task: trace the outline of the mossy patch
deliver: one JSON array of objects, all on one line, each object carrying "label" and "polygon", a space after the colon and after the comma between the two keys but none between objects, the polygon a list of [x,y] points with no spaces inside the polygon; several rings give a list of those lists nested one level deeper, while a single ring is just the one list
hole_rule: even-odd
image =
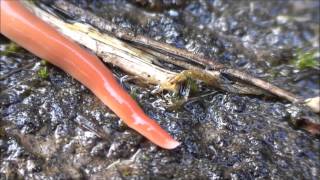
[{"label": "mossy patch", "polygon": [[198,84],[197,84],[196,80],[192,79],[193,78],[188,78],[186,82],[187,89],[188,87],[190,90],[190,94],[197,94],[195,93],[199,92]]},{"label": "mossy patch", "polygon": [[316,68],[319,66],[319,62],[316,57],[318,52],[316,51],[318,50],[310,50],[305,52],[300,49],[298,49],[295,58],[293,61],[293,64],[299,69]]},{"label": "mossy patch", "polygon": [[138,90],[135,88],[133,88],[130,93],[131,97],[135,100],[138,100]]},{"label": "mossy patch", "polygon": [[35,4],[39,1],[37,0],[28,0],[30,3]]},{"label": "mossy patch", "polygon": [[47,79],[49,76],[49,72],[47,66],[44,66],[40,68],[37,73],[40,78],[43,79]]},{"label": "mossy patch", "polygon": [[8,56],[8,55],[19,52],[19,50],[20,52],[22,48],[20,46],[13,42],[10,42],[6,47],[4,51],[0,52],[0,55]]}]

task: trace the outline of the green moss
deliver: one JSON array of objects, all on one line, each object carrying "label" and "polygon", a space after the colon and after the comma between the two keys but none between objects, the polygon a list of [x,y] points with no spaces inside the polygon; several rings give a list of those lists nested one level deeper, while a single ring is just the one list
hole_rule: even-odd
[{"label": "green moss", "polygon": [[136,88],[135,89],[134,87],[130,93],[131,97],[135,100],[139,99],[138,98],[138,92]]},{"label": "green moss", "polygon": [[6,47],[4,51],[0,52],[1,55],[7,56],[13,53],[19,52],[22,48],[15,43],[14,42],[10,42]]},{"label": "green moss", "polygon": [[316,50],[312,50],[305,52],[304,52],[301,50],[297,50],[296,57],[293,62],[296,67],[300,69],[315,68],[318,66],[319,66],[319,61],[317,61],[316,56],[317,51]]},{"label": "green moss", "polygon": [[125,169],[122,171],[122,175],[126,177],[130,176],[132,173],[129,169]]},{"label": "green moss", "polygon": [[48,64],[46,60],[42,59],[40,63],[42,64],[40,65],[46,66]]},{"label": "green moss", "polygon": [[170,95],[170,102],[168,106],[167,105],[167,110],[173,111],[177,111],[181,109],[183,106],[183,105],[186,101],[187,97],[183,97],[179,92],[171,92]]},{"label": "green moss", "polygon": [[197,81],[191,78],[188,78],[186,82],[187,86],[187,88],[190,88],[190,93],[193,94],[197,93],[199,91],[197,82],[195,82]]},{"label": "green moss", "polygon": [[30,3],[35,4],[39,1],[37,0],[28,0]]},{"label": "green moss", "polygon": [[38,72],[39,73],[37,73],[39,77],[43,79],[47,79],[49,76],[49,72],[47,67],[45,66],[43,67],[41,67]]}]

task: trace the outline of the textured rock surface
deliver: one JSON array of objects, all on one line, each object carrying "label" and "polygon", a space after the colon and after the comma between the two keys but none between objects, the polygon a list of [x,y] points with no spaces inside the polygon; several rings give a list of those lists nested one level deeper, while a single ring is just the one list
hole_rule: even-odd
[{"label": "textured rock surface", "polygon": [[[46,80],[39,77],[38,72],[42,67],[38,58],[22,50],[18,52],[0,56],[1,76],[11,74],[0,81],[1,88],[0,99],[0,179],[15,179],[21,177],[32,179],[38,178],[67,179],[72,178],[145,179],[237,179],[272,178],[317,179],[320,175],[320,140],[291,126],[290,119],[301,112],[295,107],[279,100],[266,100],[260,97],[242,96],[219,92],[198,101],[188,103],[179,110],[173,111],[166,110],[169,94],[152,95],[149,89],[142,88],[128,82],[123,84],[129,91],[134,92],[137,99],[147,113],[178,139],[182,142],[181,146],[171,151],[159,149],[127,127],[105,106],[84,87],[65,73],[51,65],[47,65],[49,76]],[[248,2],[244,0],[235,2],[218,0],[199,1],[191,1],[177,5],[168,1],[162,6],[158,3],[156,11],[148,4],[123,1],[94,1],[74,0],[84,7],[124,27],[153,38],[218,60],[226,64],[249,72],[305,97],[312,97],[319,94],[319,76],[313,69],[299,70],[291,63],[297,48],[307,50],[319,47],[319,1],[260,1]],[[1,38],[0,50],[4,51],[9,42]],[[125,75],[118,70],[114,70],[118,77]],[[22,70],[13,73],[18,67]]]}]

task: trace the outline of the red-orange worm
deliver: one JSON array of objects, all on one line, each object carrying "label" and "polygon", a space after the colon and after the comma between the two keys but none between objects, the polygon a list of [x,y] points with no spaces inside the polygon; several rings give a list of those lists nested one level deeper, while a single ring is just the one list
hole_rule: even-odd
[{"label": "red-orange worm", "polygon": [[94,55],[88,52],[77,44],[58,33],[54,28],[47,24],[27,10],[18,0],[0,0],[0,11],[0,32],[8,38],[39,57],[45,59],[49,62],[62,69],[80,82],[93,92],[97,97],[123,120],[127,125],[141,134],[158,146],[167,149],[172,149],[181,144],[175,140],[164,130],[160,126],[157,122],[148,117],[138,105],[131,97],[117,82],[113,76],[112,72]]}]

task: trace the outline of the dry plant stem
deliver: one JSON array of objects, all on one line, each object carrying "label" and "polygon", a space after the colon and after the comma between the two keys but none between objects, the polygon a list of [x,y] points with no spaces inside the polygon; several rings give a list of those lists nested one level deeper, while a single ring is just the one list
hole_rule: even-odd
[{"label": "dry plant stem", "polygon": [[148,117],[129,94],[120,86],[113,76],[112,72],[105,67],[105,66],[98,58],[82,48],[76,43],[66,38],[51,26],[37,17],[29,11],[18,1],[1,1],[1,33],[18,44],[40,57],[47,60],[51,63],[57,66],[71,75],[89,89],[120,118],[131,128],[135,130],[155,144],[165,149],[173,149],[180,145],[179,141],[174,140],[172,136],[167,132],[154,120]]},{"label": "dry plant stem", "polygon": [[159,52],[149,49],[145,47],[137,47],[142,50],[149,53],[168,63],[173,64],[180,67],[190,70],[203,71],[203,66],[202,68],[194,65],[192,65],[184,61],[179,61],[169,56],[163,54]]},{"label": "dry plant stem", "polygon": [[271,93],[289,101],[293,103],[300,103],[302,102],[302,98],[298,97],[295,95],[287,91],[280,88],[260,79],[254,77],[238,70],[234,69],[225,69],[221,71],[235,78],[237,78],[244,81],[254,85],[261,88],[262,89],[266,90]]},{"label": "dry plant stem", "polygon": [[180,61],[169,56],[167,56],[159,52],[149,49],[145,47],[138,47],[141,49],[157,57],[163,61],[187,69],[187,71],[183,71],[173,78],[171,81],[172,82],[176,81],[177,83],[188,77],[195,79],[201,80],[207,84],[215,87],[224,91],[228,92],[241,94],[260,95],[266,94],[269,95],[269,93],[256,86],[253,86],[247,83],[239,82],[241,81],[232,83],[225,82],[221,76],[221,71],[209,70],[202,69],[204,68],[199,65],[197,66],[189,63],[185,61]]},{"label": "dry plant stem", "polygon": [[[171,58],[166,58],[168,62],[172,63],[175,62],[181,62],[176,65],[182,65],[189,70],[178,73],[164,69],[154,64],[155,63],[159,63],[157,58],[151,54],[151,50],[147,52],[136,48],[111,36],[101,33],[90,25],[79,23],[74,23],[72,24],[65,22],[58,18],[34,6],[27,5],[31,10],[42,19],[54,27],[63,34],[93,51],[105,61],[119,67],[129,73],[138,76],[143,79],[152,84],[156,84],[161,86],[161,90],[177,91],[180,82],[184,81],[189,77],[198,79],[203,81],[207,84],[212,85],[216,87],[220,87],[217,83],[219,79],[219,71],[204,71],[204,70],[180,61],[168,60]],[[152,51],[162,58],[157,51]]]},{"label": "dry plant stem", "polygon": [[220,71],[229,75],[235,78],[239,79],[248,83],[256,86],[279,97],[287,100],[293,103],[299,103],[303,102],[301,98],[289,92],[260,79],[254,77],[248,74],[235,69],[225,67],[221,64],[205,58],[182,49],[179,49],[172,46],[164,43],[158,42],[149,38],[140,35],[138,36],[130,37],[126,34],[121,36],[120,38],[124,38],[126,40],[134,42],[153,49],[158,50],[171,54],[175,56],[179,56],[185,58],[189,60],[194,60],[201,63],[203,65],[208,65],[211,69]]},{"label": "dry plant stem", "polygon": [[[185,50],[174,47],[168,44],[162,43],[154,40],[148,37],[140,35],[135,36],[133,32],[131,32],[122,29],[115,24],[105,20],[101,18],[70,3],[64,1],[58,0],[60,1],[55,1],[54,5],[65,12],[72,12],[71,14],[79,17],[85,14],[86,17],[84,17],[88,22],[97,27],[107,31],[117,37],[137,44],[147,48],[155,50],[160,51],[160,53],[166,53],[177,57],[181,57],[197,63],[214,70],[218,70],[223,72],[231,76],[241,80],[258,87],[270,93],[294,103],[301,102],[301,98],[296,96],[291,93],[260,79],[254,77],[248,74],[234,69],[228,68],[221,64],[212,60],[205,58],[201,56]],[[182,67],[189,69],[191,69],[189,65],[187,68],[184,64]]]},{"label": "dry plant stem", "polygon": [[[201,56],[185,50],[174,47],[168,44],[162,43],[154,40],[148,37],[140,35],[136,35],[132,32],[122,29],[113,23],[107,21],[91,13],[71,4],[66,1],[57,0],[59,1],[54,1],[54,6],[59,9],[72,16],[81,17],[85,19],[86,21],[102,30],[106,30],[107,31],[116,37],[133,43],[140,46],[144,49],[151,49],[147,52],[154,55],[156,54],[149,51],[158,51],[158,54],[166,54],[170,55],[175,58],[174,60],[185,59],[196,63],[213,70],[215,71],[207,71],[210,72],[215,72],[215,76],[217,72],[221,72],[247,83],[262,89],[263,90],[293,103],[301,103],[307,105],[309,108],[309,105],[304,103],[301,97],[299,97],[289,92],[271,84],[265,81],[254,77],[244,72],[234,69],[225,67],[224,65],[205,58]],[[119,60],[115,60],[117,58],[113,53],[109,53],[114,55],[106,55],[108,52],[104,53],[97,50],[97,54],[102,57],[109,56],[103,60],[112,59],[115,61],[109,62],[114,64]],[[184,68],[194,70],[198,70],[197,66],[187,65],[189,63],[181,63],[181,60],[180,63],[174,63],[174,64]],[[131,70],[135,68],[126,68],[127,64],[123,64],[118,66],[130,73],[136,74]],[[157,63],[156,59],[149,58],[150,66],[152,63]],[[173,58],[163,58],[161,59],[172,63]],[[166,81],[172,77],[176,77],[174,76],[177,75],[170,71],[169,72],[173,73],[171,77],[163,78]],[[170,87],[165,89],[176,89],[176,85],[175,87]],[[166,71],[162,74],[168,73]],[[143,77],[147,79],[150,77]],[[164,69],[162,67],[161,71]],[[313,110],[315,108],[310,108]]]},{"label": "dry plant stem", "polygon": [[311,108],[314,112],[319,113],[320,113],[320,96],[316,97],[315,97],[305,100],[305,104]]},{"label": "dry plant stem", "polygon": [[167,53],[174,56],[181,57],[210,68],[215,69],[220,69],[224,67],[224,65],[220,63],[210,60],[188,51],[174,47],[174,46],[156,41],[146,36],[138,35],[134,35],[134,33],[123,29],[117,25],[104,19],[97,16],[90,12],[84,10],[66,1],[59,0],[53,2],[55,7],[69,15],[71,15],[67,13],[73,12],[71,14],[75,16],[84,18],[88,22],[92,25],[98,28],[109,32],[116,37],[125,40],[153,49]]},{"label": "dry plant stem", "polygon": [[49,24],[54,27],[61,33],[73,40],[92,50],[105,61],[119,67],[125,71],[129,73],[140,77],[149,83],[154,84],[165,84],[164,89],[172,91],[176,89],[176,84],[170,85],[166,83],[171,79],[177,75],[177,73],[167,70],[153,64],[152,62],[156,60],[155,57],[145,52],[131,46],[126,43],[119,40],[106,34],[103,34],[91,26],[86,24],[76,23],[71,24],[64,21],[53,15],[48,13],[34,5],[25,3],[26,6],[35,14],[40,18]]},{"label": "dry plant stem", "polygon": [[122,33],[115,33],[116,37],[138,44],[140,44],[149,48],[157,50],[161,52],[167,53],[173,56],[181,57],[190,60],[194,62],[199,63],[204,66],[208,66],[210,68],[214,70],[218,70],[224,68],[224,65],[221,64],[205,58],[191,52],[187,51],[183,49],[180,49],[165,43],[159,42],[145,36],[139,35],[135,36],[131,36],[130,34],[120,32]]}]

